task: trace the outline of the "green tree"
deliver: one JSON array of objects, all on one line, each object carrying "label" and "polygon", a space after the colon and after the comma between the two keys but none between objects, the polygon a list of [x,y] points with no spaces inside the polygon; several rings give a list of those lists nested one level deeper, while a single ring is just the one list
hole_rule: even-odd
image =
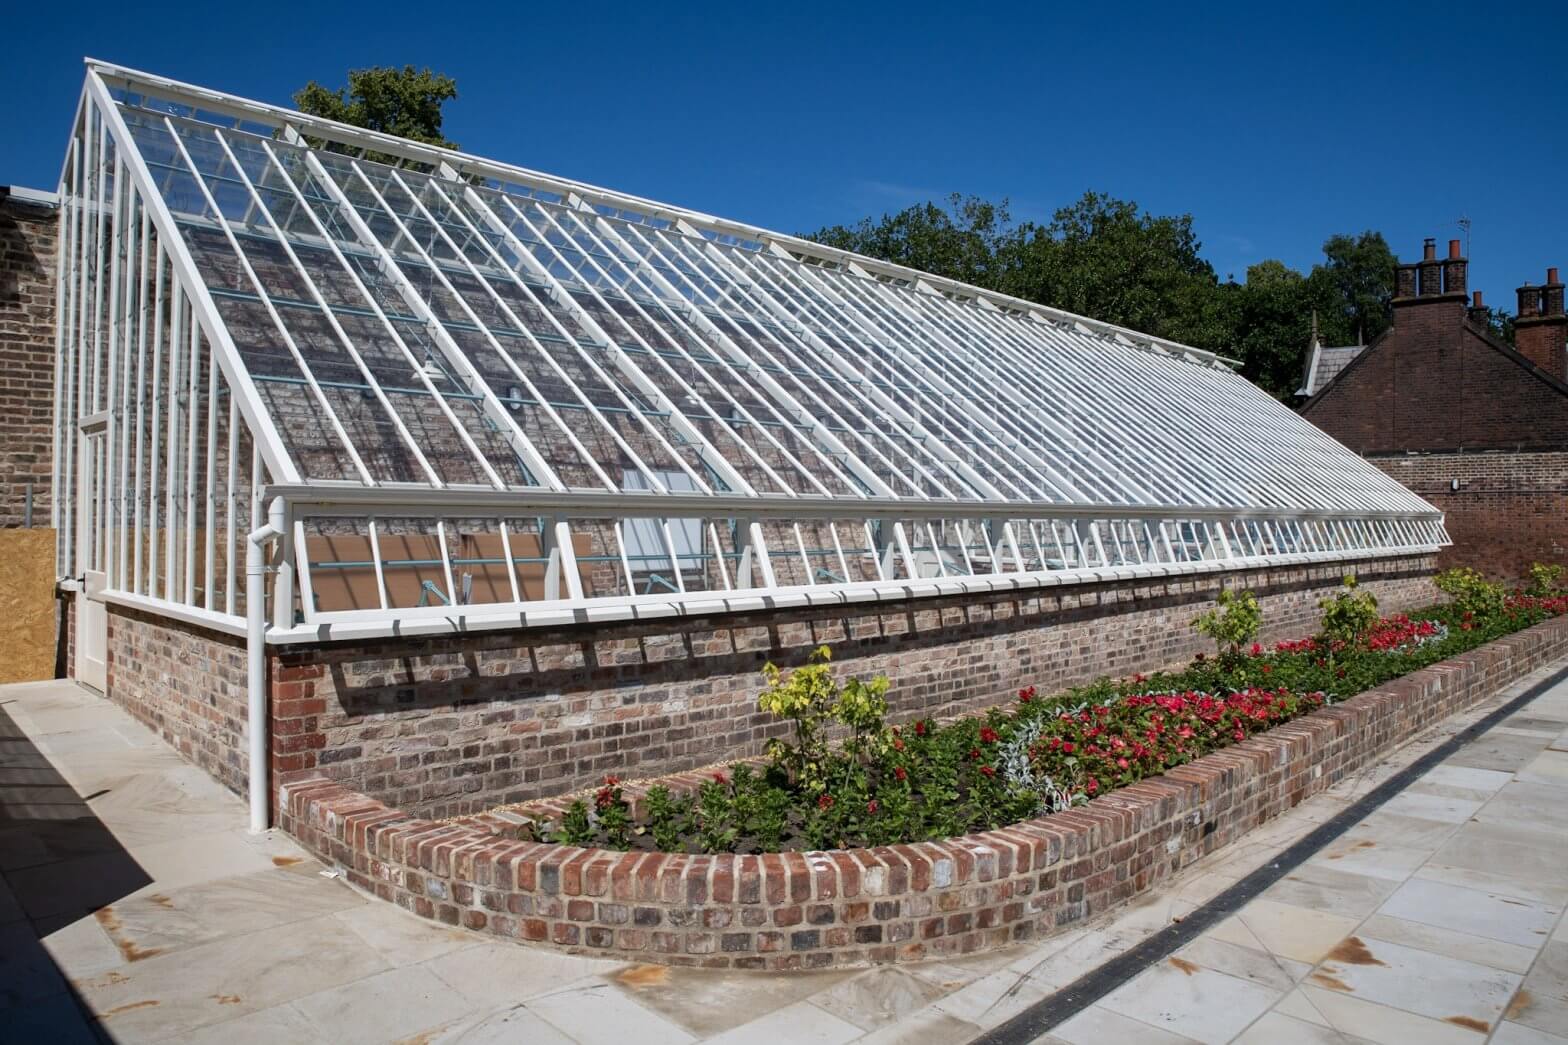
[{"label": "green tree", "polygon": [[349,71],[347,86],[332,90],[312,80],[293,95],[294,104],[305,113],[432,145],[453,148],[458,146],[442,134],[444,103],[457,98],[457,85],[451,77],[406,65],[400,69],[395,67],[375,67]]},{"label": "green tree", "polygon": [[868,217],[855,224],[826,227],[808,236],[818,242],[997,291],[1008,279],[998,268],[1011,262],[1020,233],[1013,225],[1006,200],[996,203],[954,193],[941,205],[929,201],[874,220]]},{"label": "green tree", "polygon": [[1314,267],[1309,279],[1315,284],[1313,298],[1320,303],[1321,332],[1325,344],[1338,345],[1369,343],[1391,326],[1396,258],[1381,233],[1369,230],[1356,235],[1341,234],[1332,236],[1323,244],[1324,262]]},{"label": "green tree", "polygon": [[1318,304],[1311,279],[1275,260],[1267,260],[1248,267],[1246,282],[1240,294],[1230,355],[1242,360],[1242,374],[1279,398],[1289,397],[1301,383],[1305,355],[1310,338],[1311,315]]},{"label": "green tree", "polygon": [[1213,299],[1218,283],[1212,268],[1200,255],[1191,215],[1157,216],[1140,210],[1137,203],[1090,191],[1073,204],[1056,211],[1049,225],[1025,227],[1016,245],[1019,261],[1000,267],[1009,275],[1007,290],[1018,296],[1157,336],[1203,341],[1195,347],[1214,348],[1223,337],[1223,325],[1214,327]]}]

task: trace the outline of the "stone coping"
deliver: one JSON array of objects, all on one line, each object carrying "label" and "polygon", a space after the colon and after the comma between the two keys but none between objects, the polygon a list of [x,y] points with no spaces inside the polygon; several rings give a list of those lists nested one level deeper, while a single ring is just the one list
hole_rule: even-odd
[{"label": "stone coping", "polygon": [[279,784],[279,816],[282,827],[361,889],[434,921],[573,952],[664,964],[783,970],[855,966],[948,957],[1036,939],[1127,902],[1188,865],[1373,762],[1420,731],[1568,653],[1568,617],[1547,621],[1289,722],[1166,773],[1108,793],[1070,811],[945,841],[837,851],[707,855],[623,852],[509,840],[480,822],[418,819],[316,774]]}]

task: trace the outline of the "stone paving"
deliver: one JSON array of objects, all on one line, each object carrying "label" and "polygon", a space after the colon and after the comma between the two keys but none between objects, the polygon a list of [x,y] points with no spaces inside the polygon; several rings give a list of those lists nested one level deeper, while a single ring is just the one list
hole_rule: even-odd
[{"label": "stone paving", "polygon": [[[1035,945],[959,961],[804,975],[716,973],[568,957],[434,926],[349,890],[283,836],[245,834],[243,804],[105,700],[63,681],[0,687],[0,1041],[338,1042],[689,1042],[694,1041],[961,1042],[991,1030],[1214,897],[1411,761],[1536,680],[1529,679],[1482,707],[1444,723],[1388,759],[1185,872],[1144,902]],[[1552,689],[1412,785],[1227,920],[1056,1027],[1041,1042],[1448,1042],[1568,1045],[1568,682]]]}]

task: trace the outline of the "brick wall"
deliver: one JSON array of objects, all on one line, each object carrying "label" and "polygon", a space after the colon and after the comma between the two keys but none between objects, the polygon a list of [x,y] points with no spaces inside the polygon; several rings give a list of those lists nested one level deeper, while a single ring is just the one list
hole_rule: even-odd
[{"label": "brick wall", "polygon": [[1258,591],[1273,636],[1308,634],[1318,622],[1317,600],[1352,568],[1391,612],[1432,602],[1431,557],[1312,567],[1288,567],[1126,584],[1098,584],[850,609],[826,608],[664,622],[288,648],[278,655],[273,675],[274,769],[283,774],[317,770],[398,808],[430,816],[453,816],[584,787],[612,771],[624,777],[656,775],[759,752],[766,737],[784,728],[755,710],[762,663],[799,664],[816,644],[829,644],[843,674],[890,675],[895,719],[960,713],[1008,699],[1020,685],[1035,684],[1048,692],[1105,674],[1124,675],[1181,662],[1209,644],[1190,627],[1225,583]]},{"label": "brick wall", "polygon": [[[1442,454],[1385,456],[1371,458],[1372,463],[1443,511],[1453,546],[1443,550],[1438,559],[1439,568],[1468,564],[1502,580],[1522,578],[1533,561],[1568,563],[1568,451],[1547,452]],[[1451,489],[1454,478],[1461,482],[1458,492]]]},{"label": "brick wall", "polygon": [[247,704],[246,657],[243,639],[111,604],[108,609],[107,697],[155,732],[185,758],[238,794],[246,794],[248,775],[246,735]]},{"label": "brick wall", "polygon": [[1536,669],[1568,656],[1568,619],[1558,618],[1410,675],[1069,811],[947,841],[843,851],[757,855],[628,853],[514,841],[478,822],[442,823],[414,817],[319,775],[280,787],[281,825],[321,858],[343,869],[352,884],[428,919],[574,952],[715,968],[808,969],[951,957],[1044,937],[1149,892],[1170,875],[1366,767],[1431,724],[1491,696]]},{"label": "brick wall", "polygon": [[1349,447],[1361,453],[1404,451],[1560,446],[1568,443],[1568,389],[1517,353],[1489,344],[1467,320],[1462,297],[1396,301],[1393,327],[1343,371],[1338,380],[1304,405],[1303,416]]},{"label": "brick wall", "polygon": [[35,525],[48,525],[51,487],[54,364],[55,258],[58,211],[22,202],[10,196],[0,196],[0,528],[22,525],[27,486],[33,485]]}]

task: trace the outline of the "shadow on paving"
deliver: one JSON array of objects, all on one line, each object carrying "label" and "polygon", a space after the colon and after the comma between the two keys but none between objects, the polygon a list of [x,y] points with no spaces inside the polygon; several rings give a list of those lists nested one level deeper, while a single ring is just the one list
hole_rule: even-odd
[{"label": "shadow on paving", "polygon": [[144,886],[152,881],[90,808],[18,726],[0,702],[0,1042],[109,1042],[114,1039],[99,1025],[44,945],[44,940]]}]

